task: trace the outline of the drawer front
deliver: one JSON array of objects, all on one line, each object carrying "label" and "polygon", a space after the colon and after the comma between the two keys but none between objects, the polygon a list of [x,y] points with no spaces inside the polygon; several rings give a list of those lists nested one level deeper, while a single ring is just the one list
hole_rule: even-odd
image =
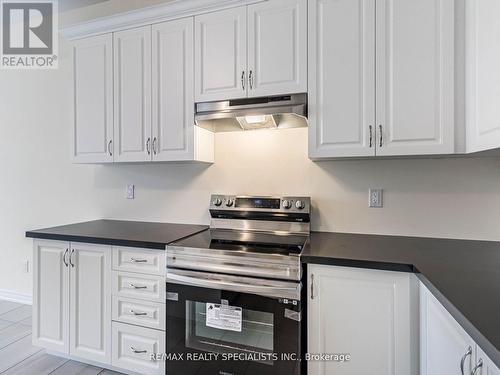
[{"label": "drawer front", "polygon": [[121,368],[147,375],[165,375],[165,362],[163,359],[157,360],[152,360],[151,355],[165,352],[165,332],[116,322],[112,322],[112,329],[113,344],[112,353],[112,366]]},{"label": "drawer front", "polygon": [[138,300],[117,296],[113,296],[112,317],[113,321],[123,322],[156,329],[164,331],[166,318],[165,304]]},{"label": "drawer front", "polygon": [[165,277],[144,275],[122,272],[113,271],[113,296],[127,297],[163,303],[165,303]]},{"label": "drawer front", "polygon": [[165,258],[165,251],[141,249],[122,247],[113,247],[113,270],[119,271],[134,272],[156,275],[165,275],[166,271]]}]

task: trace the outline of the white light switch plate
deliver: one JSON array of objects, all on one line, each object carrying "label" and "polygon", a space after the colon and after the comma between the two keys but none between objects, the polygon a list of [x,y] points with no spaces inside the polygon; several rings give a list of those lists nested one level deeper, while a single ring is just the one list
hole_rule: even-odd
[{"label": "white light switch plate", "polygon": [[126,199],[134,199],[135,197],[135,186],[130,184],[126,186]]},{"label": "white light switch plate", "polygon": [[369,207],[372,208],[379,208],[383,207],[383,189],[369,189]]}]

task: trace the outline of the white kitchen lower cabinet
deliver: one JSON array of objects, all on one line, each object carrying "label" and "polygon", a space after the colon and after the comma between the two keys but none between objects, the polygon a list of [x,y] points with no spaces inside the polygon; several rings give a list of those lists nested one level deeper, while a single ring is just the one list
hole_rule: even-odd
[{"label": "white kitchen lower cabinet", "polygon": [[165,353],[165,345],[166,343],[165,332],[116,322],[113,322],[113,350],[112,363],[114,367],[125,368],[131,371],[135,371],[144,375],[165,375],[165,362],[163,359],[155,360],[150,356],[159,353]]},{"label": "white kitchen lower cabinet", "polygon": [[102,245],[72,244],[65,242],[36,240],[34,246],[33,344],[66,355],[107,364],[111,363],[111,247]]},{"label": "white kitchen lower cabinet", "polygon": [[69,279],[70,271],[66,264],[69,250],[69,243],[65,242],[36,240],[34,244],[33,263],[33,328],[32,332],[33,344],[47,349],[65,353],[69,353]]},{"label": "white kitchen lower cabinet", "polygon": [[351,360],[345,362],[308,360],[309,373],[316,375],[357,375],[361,374],[380,375],[418,375],[418,289],[414,276],[409,273],[320,265],[309,265],[308,270],[308,353],[315,354],[327,353],[348,354]]},{"label": "white kitchen lower cabinet", "polygon": [[110,272],[111,264],[111,248],[107,246],[72,243],[70,259],[70,355],[102,363],[111,363],[111,276]]}]

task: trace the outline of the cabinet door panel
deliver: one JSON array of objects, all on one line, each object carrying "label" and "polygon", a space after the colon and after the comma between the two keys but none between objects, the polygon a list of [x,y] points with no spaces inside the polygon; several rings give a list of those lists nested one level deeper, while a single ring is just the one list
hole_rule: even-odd
[{"label": "cabinet door panel", "polygon": [[43,241],[35,240],[34,245],[33,263],[34,279],[33,302],[33,344],[44,348],[62,353],[69,354],[69,269],[65,264],[69,250],[69,243],[54,241]]},{"label": "cabinet door panel", "polygon": [[153,138],[154,142],[153,160],[163,161],[178,160],[192,160],[194,156],[194,76],[193,72],[194,66],[194,47],[193,43],[194,31],[193,17],[159,24],[153,26]]},{"label": "cabinet door panel", "polygon": [[472,354],[466,357],[464,371],[465,374],[470,374],[475,350],[475,344],[473,341],[433,295],[420,283],[420,304],[421,370],[421,375],[440,375],[444,374],[453,375],[461,375],[460,364],[462,357],[466,354],[469,347],[472,349]]},{"label": "cabinet door panel", "polygon": [[477,347],[476,358],[475,364],[476,362],[476,364],[481,360],[483,364],[477,371],[475,375],[500,375],[500,370],[494,363],[484,352],[481,348]]},{"label": "cabinet door panel", "polygon": [[466,0],[466,36],[466,80],[467,92],[466,96],[467,152],[476,152],[500,147],[500,69],[500,50],[498,46],[498,37],[500,33],[500,23],[497,18],[500,11],[500,2],[496,0]]},{"label": "cabinet door panel", "polygon": [[151,26],[138,28],[114,33],[114,130],[116,137],[115,154],[115,161],[127,162],[151,160],[151,52]]},{"label": "cabinet door panel", "polygon": [[[375,156],[374,142],[375,110],[375,0],[340,0],[336,1],[324,0],[310,0],[309,5],[309,85],[309,154],[311,158],[354,156]],[[372,133],[370,138],[370,126]]]},{"label": "cabinet door panel", "polygon": [[306,92],[307,88],[307,0],[275,0],[248,6],[248,48],[249,92],[250,97]]},{"label": "cabinet door panel", "polygon": [[113,59],[112,50],[113,42],[111,33],[100,36],[92,37],[76,41],[73,45],[74,83],[74,113],[73,136],[73,153],[74,161],[78,163],[102,163],[113,162],[112,148],[113,134]]},{"label": "cabinet door panel", "polygon": [[454,152],[454,16],[454,0],[378,0],[377,7],[377,155],[400,155],[445,154]]},{"label": "cabinet door panel", "polygon": [[202,15],[195,17],[195,97],[197,102],[247,97],[246,73],[247,55],[247,6],[231,9]]},{"label": "cabinet door panel", "polygon": [[107,246],[80,244],[73,243],[71,261],[75,267],[71,267],[71,282],[70,305],[71,318],[70,327],[70,355],[102,363],[111,364],[111,358],[111,248]]},{"label": "cabinet door panel", "polygon": [[418,345],[415,340],[417,332],[415,328],[418,317],[416,286],[407,273],[314,265],[308,269],[308,302],[309,306],[308,325],[309,353],[345,353],[351,355],[352,360],[347,362],[309,361],[309,373],[317,375],[354,375],[363,374],[384,375],[417,374]]}]

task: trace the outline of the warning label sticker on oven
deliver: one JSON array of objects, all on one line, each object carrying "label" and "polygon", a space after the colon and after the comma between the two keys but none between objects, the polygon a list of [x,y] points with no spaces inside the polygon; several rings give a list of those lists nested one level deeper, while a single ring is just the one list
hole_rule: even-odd
[{"label": "warning label sticker on oven", "polygon": [[219,329],[240,332],[242,331],[242,308],[238,307],[235,307],[223,304],[218,304],[206,303],[206,326]]}]

